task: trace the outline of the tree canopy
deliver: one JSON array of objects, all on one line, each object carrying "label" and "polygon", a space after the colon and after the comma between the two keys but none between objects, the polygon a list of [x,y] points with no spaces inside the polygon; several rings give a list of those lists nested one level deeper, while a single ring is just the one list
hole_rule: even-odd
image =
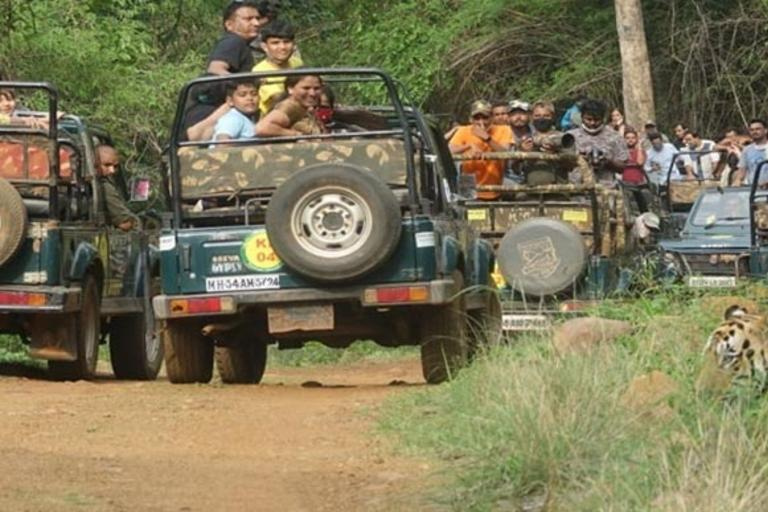
[{"label": "tree canopy", "polygon": [[[289,19],[299,28],[298,42],[306,62],[313,65],[375,65],[389,71],[406,85],[414,99],[432,112],[462,115],[475,97],[498,98],[555,99],[582,92],[605,100],[610,106],[622,105],[621,65],[613,4],[611,0],[283,0],[282,17]],[[206,56],[221,28],[221,3],[208,0],[37,0],[33,2],[6,0],[0,4],[0,36],[4,50],[0,58],[0,75],[4,78],[51,81],[61,90],[63,109],[92,118],[112,131],[133,159],[152,159],[164,146],[181,84],[202,72]],[[768,3],[764,0],[642,0],[660,126],[668,128],[680,120],[708,135],[730,125],[742,126],[747,119],[766,112],[768,85],[761,78],[768,61]]]}]

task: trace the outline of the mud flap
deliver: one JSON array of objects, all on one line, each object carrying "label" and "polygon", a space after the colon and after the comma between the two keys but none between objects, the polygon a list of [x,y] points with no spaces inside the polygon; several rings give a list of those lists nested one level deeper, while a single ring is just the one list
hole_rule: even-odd
[{"label": "mud flap", "polygon": [[39,316],[32,316],[25,326],[30,338],[29,356],[36,358],[59,361],[75,361],[77,357],[77,348],[75,336],[75,315],[68,314]]}]

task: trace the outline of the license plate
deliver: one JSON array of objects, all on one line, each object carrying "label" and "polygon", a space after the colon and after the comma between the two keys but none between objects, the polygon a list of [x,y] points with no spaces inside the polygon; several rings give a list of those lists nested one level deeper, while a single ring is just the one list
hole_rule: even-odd
[{"label": "license plate", "polygon": [[328,330],[334,329],[334,312],[333,305],[309,305],[306,306],[267,307],[269,333],[282,333],[294,331],[305,331]]},{"label": "license plate", "polygon": [[689,287],[698,288],[729,288],[734,287],[737,285],[735,276],[689,276],[687,283]]},{"label": "license plate", "polygon": [[233,276],[206,278],[206,291],[210,293],[213,292],[227,292],[257,290],[276,289],[280,289],[280,277],[277,273],[272,275]]},{"label": "license plate", "polygon": [[517,314],[503,314],[502,323],[503,330],[512,331],[545,330],[551,328],[551,321],[547,316],[543,315]]}]

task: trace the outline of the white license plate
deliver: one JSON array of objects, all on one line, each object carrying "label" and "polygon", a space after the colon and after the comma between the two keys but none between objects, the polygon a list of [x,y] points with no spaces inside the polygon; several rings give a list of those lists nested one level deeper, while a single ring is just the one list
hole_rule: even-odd
[{"label": "white license plate", "polygon": [[221,277],[214,277],[206,278],[206,292],[230,292],[256,290],[276,289],[280,289],[280,276],[276,274],[268,275],[231,276]]},{"label": "white license plate", "polygon": [[729,288],[734,287],[737,285],[735,276],[689,276],[687,283],[689,287],[698,288]]},{"label": "white license plate", "polygon": [[551,328],[551,321],[547,316],[543,315],[517,314],[503,314],[502,323],[503,330],[510,331],[545,330]]},{"label": "white license plate", "polygon": [[309,331],[330,330],[334,329],[334,312],[333,305],[309,305],[305,306],[289,306],[267,307],[269,333],[282,333],[294,331]]}]

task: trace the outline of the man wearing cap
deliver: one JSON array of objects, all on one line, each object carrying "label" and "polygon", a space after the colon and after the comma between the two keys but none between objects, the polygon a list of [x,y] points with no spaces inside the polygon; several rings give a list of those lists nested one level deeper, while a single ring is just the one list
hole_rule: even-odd
[{"label": "man wearing cap", "polygon": [[534,147],[533,140],[533,134],[530,125],[530,105],[526,102],[518,100],[514,100],[510,102],[509,109],[510,124],[513,132],[513,143],[518,150],[523,151],[533,151]]},{"label": "man wearing cap", "polygon": [[[470,125],[460,126],[449,142],[449,146],[452,153],[476,157],[481,157],[484,153],[508,151],[512,143],[512,132],[509,126],[495,125],[491,124],[491,117],[492,109],[491,104],[483,100],[478,100],[472,103],[470,111]],[[505,160],[488,159],[488,160],[479,159],[463,161],[461,166],[463,174],[474,174],[477,185],[501,185],[503,181]],[[477,196],[481,199],[495,199],[500,195],[495,192],[480,191]]]},{"label": "man wearing cap", "polygon": [[653,133],[657,133],[661,135],[663,143],[670,143],[669,138],[664,134],[658,131],[656,123],[652,120],[649,120],[644,123],[644,128],[640,142],[640,146],[643,150],[647,152],[651,146],[651,142],[649,138],[649,134]]}]

